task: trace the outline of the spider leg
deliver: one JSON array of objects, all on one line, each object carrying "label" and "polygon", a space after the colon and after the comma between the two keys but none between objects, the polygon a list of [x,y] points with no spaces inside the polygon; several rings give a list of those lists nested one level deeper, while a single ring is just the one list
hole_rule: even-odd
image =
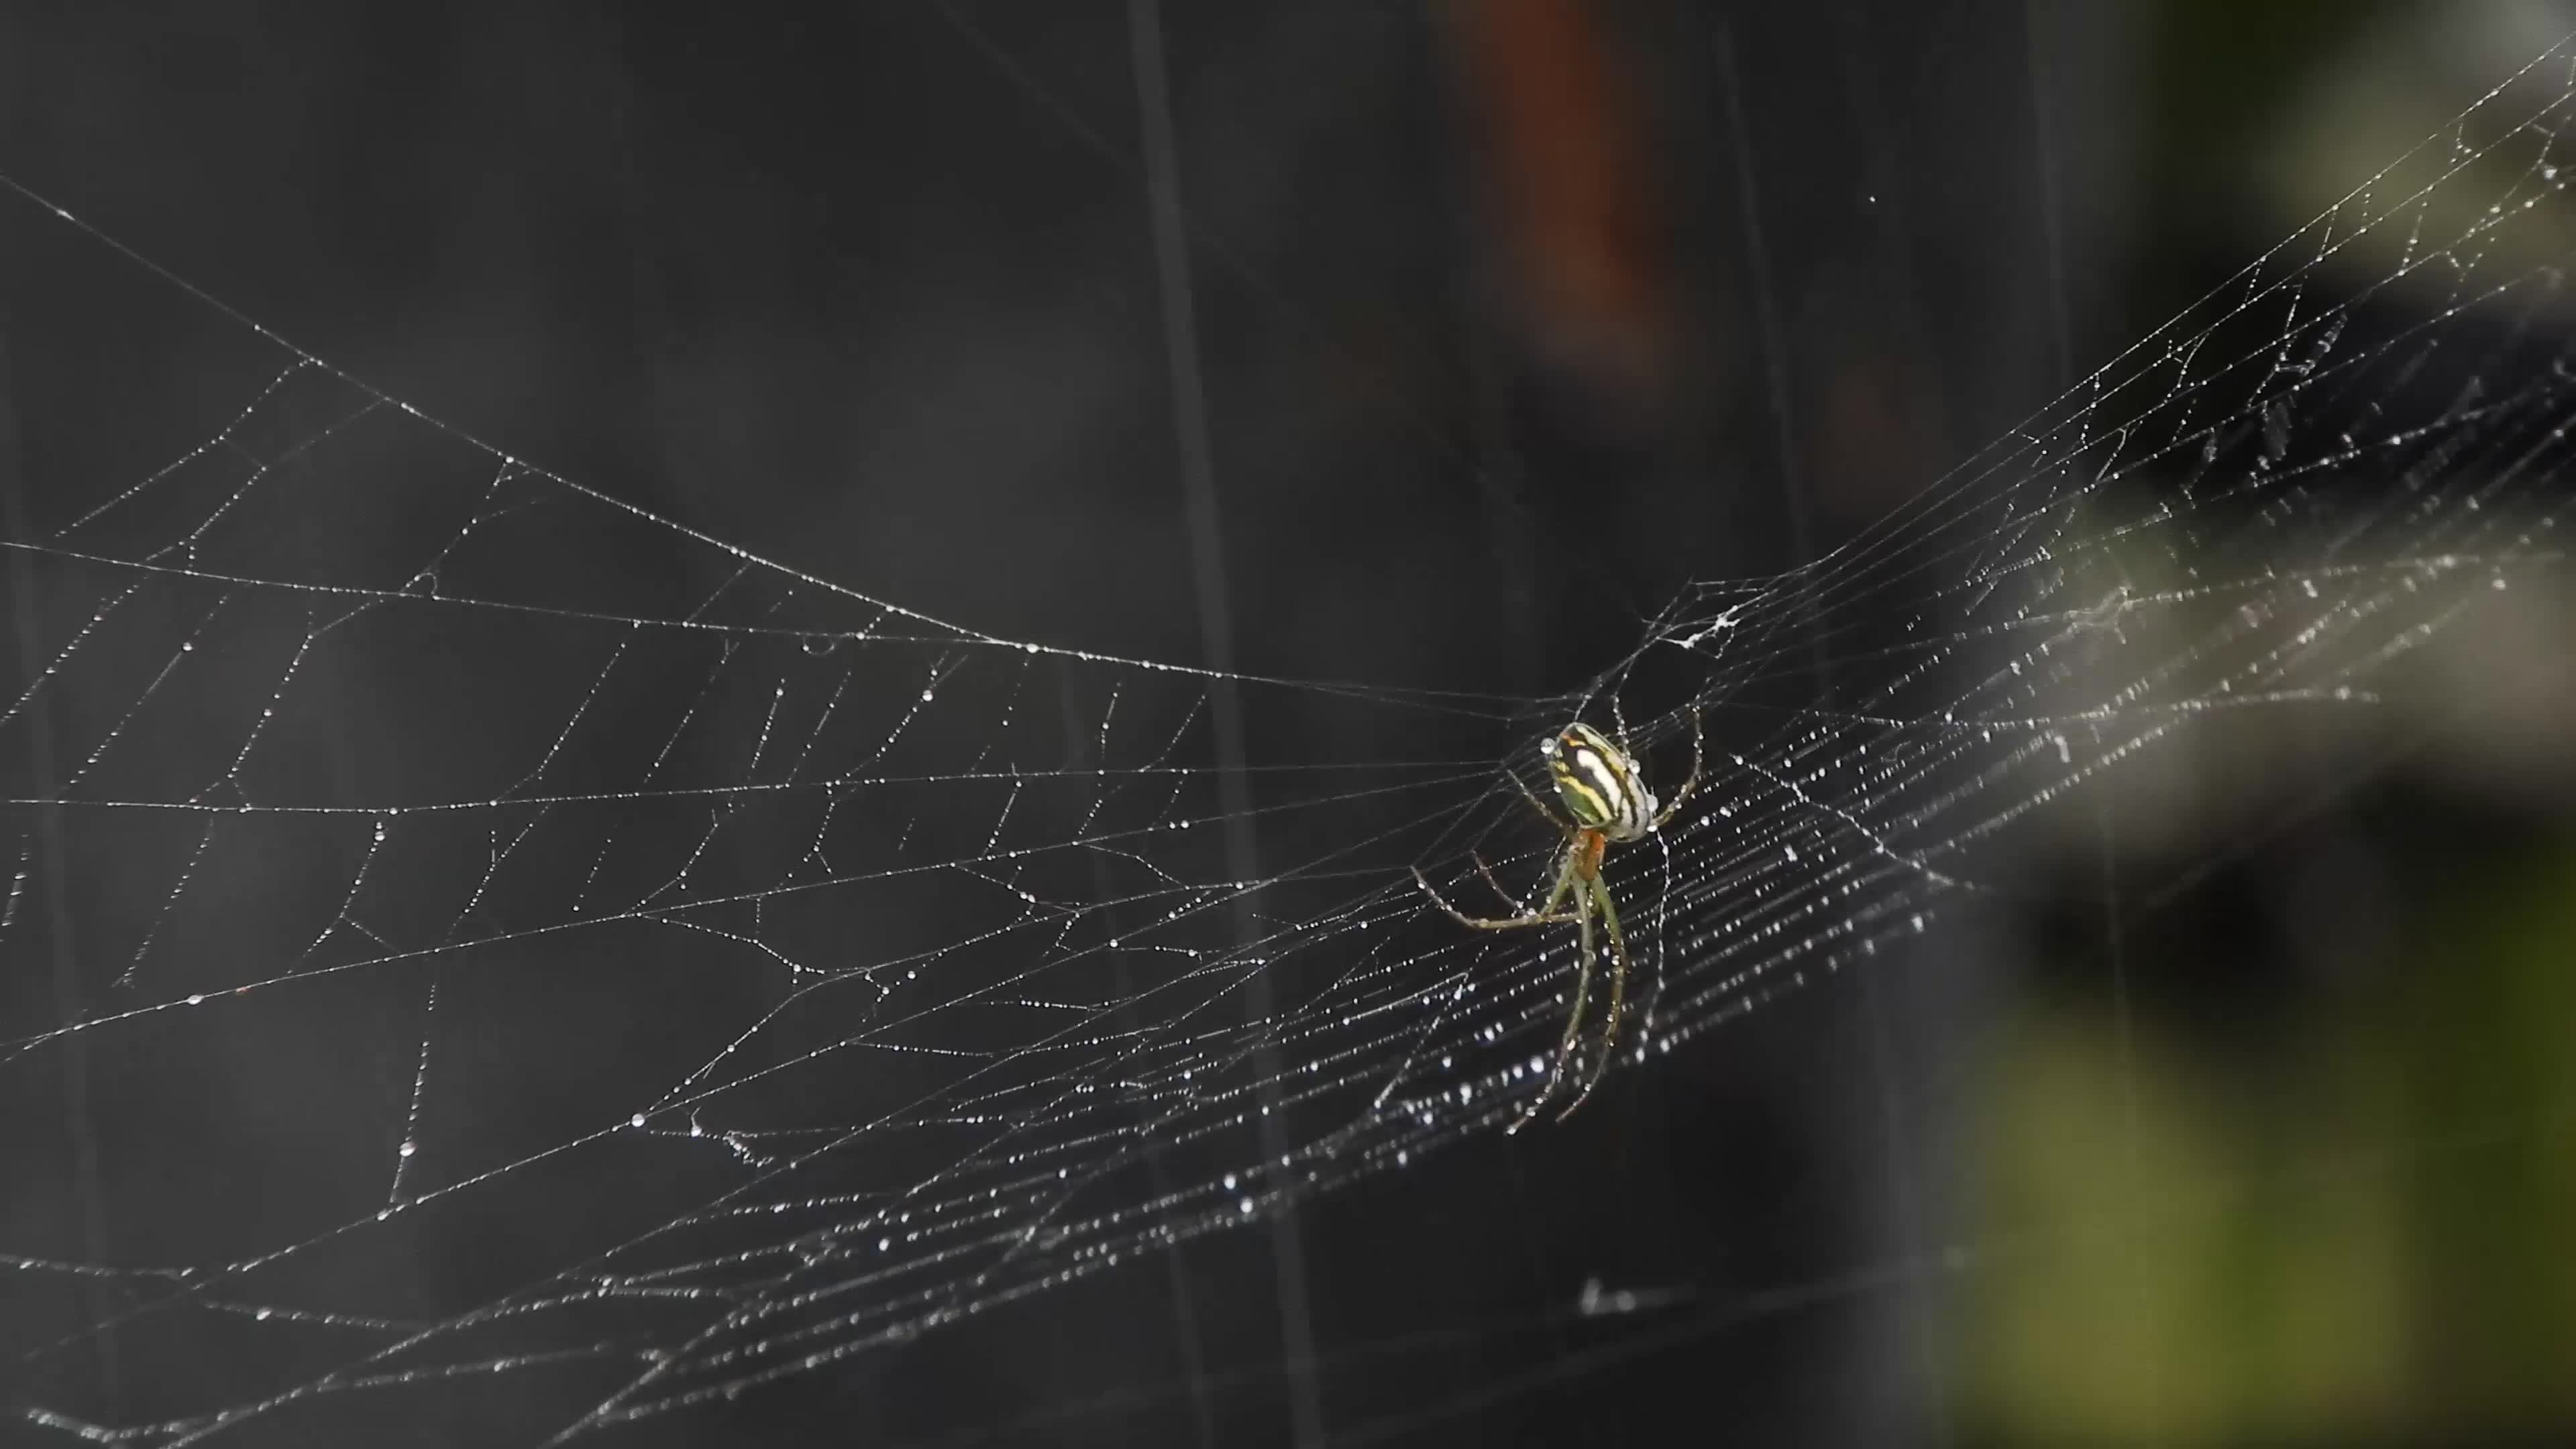
[{"label": "spider leg", "polygon": [[[1421,889],[1437,905],[1455,920],[1472,928],[1492,930],[1516,929],[1563,922],[1576,918],[1576,913],[1559,912],[1558,905],[1565,899],[1574,883],[1577,857],[1570,851],[1544,906],[1537,912],[1501,919],[1471,917],[1460,911],[1439,894],[1417,866],[1413,872]],[[1578,914],[1581,908],[1581,898],[1577,896]]]},{"label": "spider leg", "polygon": [[[1472,858],[1496,895],[1512,906],[1520,917],[1546,918],[1551,922],[1567,918],[1551,914],[1555,911],[1554,899],[1539,912],[1531,913],[1522,901],[1501,886],[1480,854],[1473,854]],[[1570,832],[1570,827],[1542,802],[1515,773],[1506,770],[1506,776],[1532,808],[1555,829],[1562,833]],[[1562,893],[1568,881],[1561,875],[1557,887],[1558,893]]]},{"label": "spider leg", "polygon": [[[1558,1091],[1564,1079],[1567,1067],[1578,1044],[1591,981],[1594,940],[1591,927],[1591,895],[1578,892],[1574,915],[1578,925],[1581,955],[1574,998],[1556,1056],[1543,1089],[1528,1104],[1507,1130],[1507,1135],[1516,1133],[1531,1120]],[[1570,858],[1568,872],[1571,878],[1573,862]]]},{"label": "spider leg", "polygon": [[1507,770],[1507,776],[1525,800],[1553,826],[1560,830],[1567,828],[1556,814],[1533,793],[1518,775]]},{"label": "spider leg", "polygon": [[1511,906],[1516,916],[1526,916],[1534,914],[1524,900],[1513,895],[1502,886],[1480,854],[1471,853],[1471,857],[1480,873],[1497,896]]},{"label": "spider leg", "polygon": [[1704,758],[1704,737],[1700,712],[1695,702],[1688,709],[1693,729],[1693,764],[1687,777],[1672,799],[1654,819],[1653,828],[1658,831],[1673,818],[1693,793],[1701,781]]},{"label": "spider leg", "polygon": [[1610,941],[1612,960],[1609,1003],[1605,1015],[1597,1057],[1586,1079],[1574,1099],[1557,1117],[1561,1122],[1582,1105],[1605,1073],[1615,1047],[1622,1022],[1625,987],[1629,970],[1623,935],[1607,886],[1596,876],[1588,883],[1595,907],[1600,913]]}]

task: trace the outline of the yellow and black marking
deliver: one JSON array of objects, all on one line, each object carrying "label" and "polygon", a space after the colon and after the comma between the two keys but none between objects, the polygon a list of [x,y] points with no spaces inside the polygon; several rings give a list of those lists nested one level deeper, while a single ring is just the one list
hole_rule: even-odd
[{"label": "yellow and black marking", "polygon": [[1651,830],[1657,804],[1641,782],[1636,764],[1627,753],[1592,726],[1576,721],[1547,743],[1545,752],[1561,802],[1580,828],[1599,832],[1610,840],[1627,841],[1643,838]]}]

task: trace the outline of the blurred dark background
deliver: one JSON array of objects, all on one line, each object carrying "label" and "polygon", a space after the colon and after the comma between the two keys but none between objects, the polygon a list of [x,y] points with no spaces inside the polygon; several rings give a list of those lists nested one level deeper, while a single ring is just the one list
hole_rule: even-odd
[{"label": "blurred dark background", "polygon": [[[1637,647],[1642,621],[1688,582],[1787,569],[1849,537],[2317,211],[2576,24],[2566,5],[1816,3],[938,4],[11,7],[0,9],[0,169],[303,348],[489,443],[773,560],[993,635],[1190,663],[1208,652],[1150,202],[1163,182],[1183,213],[1231,670],[1536,695],[1574,687]],[[1961,912],[1902,963],[1786,996],[1648,1070],[1621,1073],[1566,1127],[1481,1142],[1299,1207],[1314,1362],[1283,1349],[1271,1233],[1227,1232],[736,1401],[637,1425],[634,1442],[1278,1443],[1628,1443],[2296,1444],[2538,1442],[2575,1433],[2576,845],[2562,715],[2487,740],[2319,779],[2325,803],[2260,834],[2107,814],[2091,848],[2031,865],[2070,905]],[[1138,26],[1150,21],[1169,89],[1170,176],[1139,101]],[[0,249],[10,314],[58,282]],[[1373,746],[1433,758],[1484,744],[1464,735]]]}]

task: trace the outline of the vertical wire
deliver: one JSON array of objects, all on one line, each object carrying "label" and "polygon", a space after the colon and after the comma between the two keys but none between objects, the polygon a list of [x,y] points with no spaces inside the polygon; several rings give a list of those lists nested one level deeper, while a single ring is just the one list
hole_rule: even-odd
[{"label": "vertical wire", "polygon": [[[1217,1442],[1212,1395],[1192,1291],[1178,1244],[1166,1248],[1174,1328],[1188,1385],[1196,1444],[1209,1449]],[[1106,770],[1106,757],[1094,761],[1075,695],[1073,671],[1061,673],[1060,698],[1068,768]],[[1128,1030],[1142,1031],[1144,1014],[1136,1009],[1132,975],[1125,950],[1113,945],[1108,950],[1113,989],[1120,1002],[1116,1012]],[[1094,898],[1112,941],[1123,939],[1115,904],[1116,892],[1105,858],[1097,851],[1088,851]],[[1143,1140],[1143,1158],[1150,1191],[1158,1201],[1170,1197],[1170,1178],[1158,1142],[1149,1134]]]},{"label": "vertical wire", "polygon": [[[1712,22],[1710,34],[1735,164],[1738,200],[1757,327],[1782,482],[1786,491],[1794,568],[1804,570],[1815,561],[1809,492],[1798,464],[1794,416],[1761,212],[1755,157],[1745,117],[1741,77],[1730,26],[1722,17]],[[1922,1232],[1910,1161],[1911,1147],[1876,970],[1858,972],[1882,1134],[1890,1161],[1887,1184],[1899,1255],[1910,1279],[1920,1261]],[[1800,590],[1800,608],[1819,708],[1833,710],[1836,690],[1829,652],[1809,594]],[[1918,1296],[1906,1294],[1903,1329],[1919,1366],[1933,1362]]]},{"label": "vertical wire", "polygon": [[[2132,1001],[2128,976],[2118,870],[2118,819],[2115,798],[2107,782],[2096,782],[2094,805],[2100,846],[2098,864],[2102,910],[2101,925],[2112,999],[2116,1068],[2121,1084],[2124,1142],[2123,1160],[2132,1193],[2141,1185],[2139,1156],[2141,1137]],[[2046,89],[2047,49],[2040,6],[2025,0],[2026,69],[2034,136],[2034,164],[2038,188],[2056,366],[2052,387],[2061,393],[2073,383],[2074,367],[2063,255],[2052,114]],[[2152,1375],[2153,1364],[2138,1364],[2135,1369]],[[2141,1312],[2148,1285],[2140,1278]]]},{"label": "vertical wire", "polygon": [[[1496,587],[1511,646],[1507,679],[1518,694],[1535,693],[1549,657],[1549,642],[1539,627],[1537,551],[1524,497],[1529,470],[1514,427],[1511,366],[1493,312],[1494,283],[1482,215],[1489,200],[1469,178],[1454,193],[1458,258],[1452,297],[1460,331],[1471,449]],[[1504,1151],[1500,1160],[1510,1188],[1510,1215],[1534,1296],[1547,1301],[1557,1292],[1558,1277],[1528,1173],[1518,1152]],[[1465,117],[1472,102],[1473,75],[1463,60],[1450,68],[1455,120],[1441,139],[1454,157],[1473,157],[1478,139]],[[1571,1357],[1577,1348],[1566,1319],[1551,1315],[1546,1332],[1557,1358]],[[1461,44],[1454,33],[1428,38],[1435,54],[1445,39],[1453,57]],[[1454,9],[1445,19],[1453,24],[1470,18],[1470,12]]]},{"label": "vertical wire", "polygon": [[[1236,946],[1244,949],[1260,938],[1256,895],[1259,870],[1252,825],[1242,706],[1232,675],[1233,637],[1201,360],[1196,335],[1188,235],[1179,193],[1178,167],[1158,0],[1129,0],[1127,11],[1170,385],[1175,441],[1185,494],[1204,661],[1211,673],[1209,692],[1228,876],[1237,883],[1231,913]],[[1268,1216],[1294,1443],[1321,1446],[1324,1434],[1301,1233],[1284,1178]],[[1257,1036],[1253,1057],[1261,1110],[1258,1120],[1265,1170],[1276,1171],[1287,1156],[1278,1055],[1267,1035],[1271,993],[1266,966],[1254,969],[1243,983],[1245,1017]]]},{"label": "vertical wire", "polygon": [[[1793,567],[1804,568],[1813,558],[1809,498],[1799,468],[1784,349],[1781,344],[1775,291],[1760,214],[1760,200],[1753,153],[1743,111],[1740,80],[1731,30],[1722,18],[1711,24],[1711,47],[1718,69],[1737,186],[1737,211],[1741,220],[1769,412],[1773,421],[1777,464],[1787,498]],[[1829,699],[1832,692],[1830,664],[1810,603],[1802,593],[1801,602],[1820,696]]]},{"label": "vertical wire", "polygon": [[[2040,8],[2026,2],[2024,11],[2028,58],[2028,79],[2034,127],[2034,160],[2039,192],[2056,364],[2052,385],[2061,392],[2072,384],[2074,365],[2064,269],[2051,113],[2045,91],[2045,49]],[[2102,844],[2100,861],[2104,935],[2110,971],[2129,1156],[2134,1168],[2138,1142],[2138,1103],[2134,1070],[2133,1026],[2116,867],[2117,862],[2115,802],[2107,789],[2097,792],[2096,805]]]},{"label": "vertical wire", "polygon": [[[75,929],[66,891],[68,860],[59,799],[50,692],[39,688],[25,709],[30,795],[34,802],[37,867],[42,873],[56,1026],[69,1027],[81,1014]],[[108,1262],[97,1136],[91,1110],[87,1037],[74,1031],[58,1038],[54,1048],[61,1053],[65,1135],[72,1159],[74,1197],[81,1220],[83,1250],[94,1265]],[[7,318],[0,314],[0,528],[10,544],[33,542],[24,504],[24,481]],[[10,548],[10,611],[21,673],[31,684],[40,682],[44,670],[32,552]],[[120,1417],[121,1369],[111,1314],[100,1307],[101,1288],[89,1289],[99,1383],[110,1421]]]},{"label": "vertical wire", "polygon": [[2025,1],[2024,14],[2026,80],[2034,134],[2033,160],[2037,185],[2053,349],[2053,385],[2062,391],[2071,381],[2073,364],[2053,149],[2051,143],[2052,120],[2044,85],[2045,59],[2041,17],[2036,7]]}]

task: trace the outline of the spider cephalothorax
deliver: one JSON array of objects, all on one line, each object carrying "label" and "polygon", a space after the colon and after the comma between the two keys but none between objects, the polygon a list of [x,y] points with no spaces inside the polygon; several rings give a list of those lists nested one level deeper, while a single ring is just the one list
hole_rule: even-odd
[{"label": "spider cephalothorax", "polygon": [[[1517,929],[1571,921],[1577,925],[1581,951],[1574,997],[1555,1062],[1544,1087],[1508,1130],[1515,1132],[1530,1120],[1560,1087],[1580,1038],[1594,962],[1591,920],[1597,911],[1609,937],[1612,960],[1610,999],[1593,1067],[1560,1119],[1581,1105],[1606,1069],[1620,1024],[1629,965],[1618,917],[1600,870],[1608,844],[1642,839],[1668,824],[1697,786],[1701,763],[1699,716],[1692,709],[1693,768],[1671,803],[1659,809],[1630,750],[1579,720],[1539,744],[1567,821],[1521,786],[1524,797],[1565,836],[1554,882],[1542,906],[1504,918],[1471,918],[1448,903],[1416,868],[1420,886],[1449,916],[1470,927],[1491,930]],[[1479,857],[1477,867],[1502,899],[1518,908],[1520,903],[1503,890]]]}]

